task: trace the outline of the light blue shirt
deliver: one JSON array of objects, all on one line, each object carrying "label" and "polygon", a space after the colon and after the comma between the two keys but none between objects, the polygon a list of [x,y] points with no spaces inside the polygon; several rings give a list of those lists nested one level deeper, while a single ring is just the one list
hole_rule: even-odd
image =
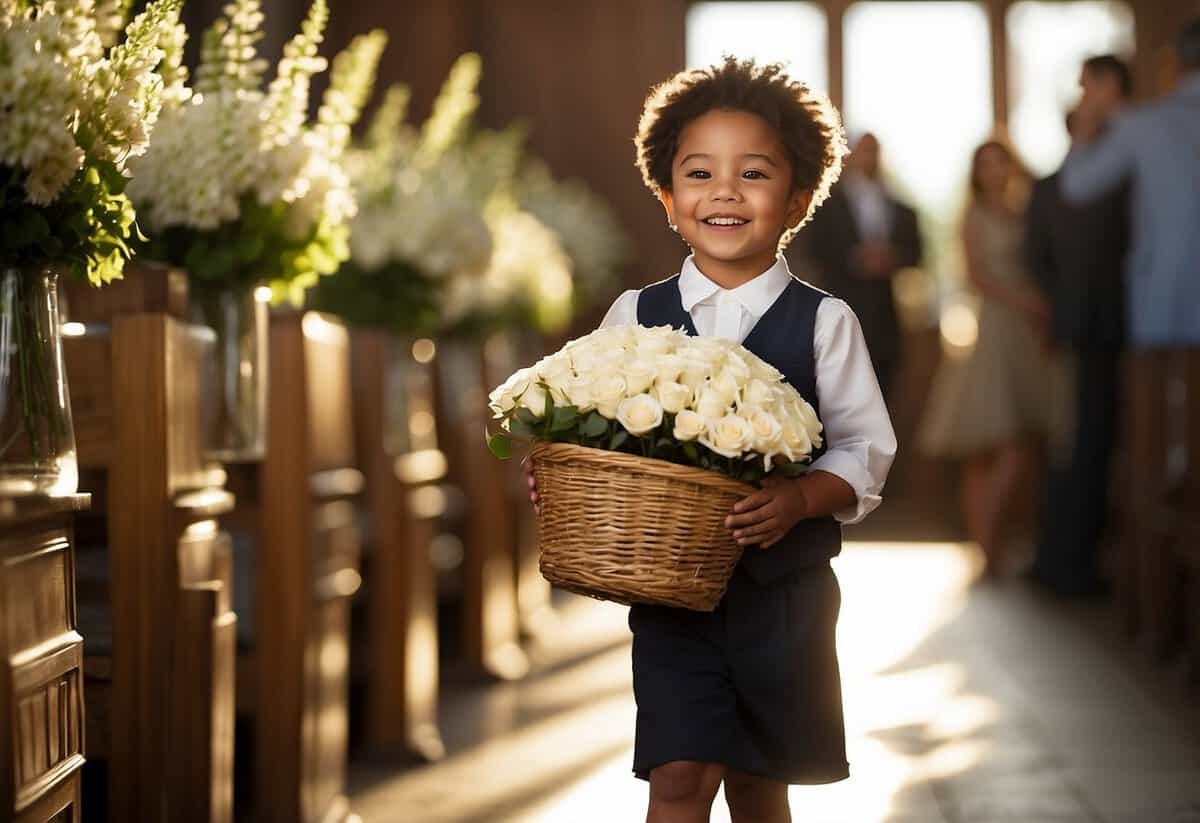
[{"label": "light blue shirt", "polygon": [[1200,72],[1192,72],[1173,94],[1117,117],[1107,134],[1091,145],[1071,149],[1060,174],[1062,193],[1068,202],[1084,203],[1105,193],[1127,179],[1131,181],[1132,248],[1125,267],[1131,344],[1139,348],[1200,344]]}]

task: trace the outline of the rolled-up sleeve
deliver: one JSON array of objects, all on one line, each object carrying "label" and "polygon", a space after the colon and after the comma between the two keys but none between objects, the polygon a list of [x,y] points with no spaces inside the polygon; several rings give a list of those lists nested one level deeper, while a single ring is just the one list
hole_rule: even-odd
[{"label": "rolled-up sleeve", "polygon": [[895,456],[897,445],[896,436],[869,355],[859,321],[846,303],[834,298],[825,298],[817,312],[814,346],[817,390],[827,452],[813,462],[812,469],[829,472],[845,480],[857,495],[856,505],[835,514],[836,519],[846,524],[858,522],[881,504],[883,488]]}]

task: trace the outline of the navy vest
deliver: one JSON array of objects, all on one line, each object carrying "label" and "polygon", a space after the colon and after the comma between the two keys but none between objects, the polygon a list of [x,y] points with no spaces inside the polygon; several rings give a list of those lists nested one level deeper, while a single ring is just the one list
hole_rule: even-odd
[{"label": "navy vest", "polygon": [[[753,328],[742,345],[760,358],[776,367],[821,416],[816,388],[814,337],[817,311],[825,293],[793,277],[783,292]],[[781,540],[766,551],[753,545],[746,548],[740,564],[757,583],[767,584],[810,565],[823,564],[841,552],[841,526],[832,516],[802,520]],[[640,292],[637,307],[637,324],[650,327],[665,325],[684,329],[689,335],[698,336],[690,314],[683,310],[677,275],[646,287]],[[814,460],[824,452],[823,446],[812,454]]]}]

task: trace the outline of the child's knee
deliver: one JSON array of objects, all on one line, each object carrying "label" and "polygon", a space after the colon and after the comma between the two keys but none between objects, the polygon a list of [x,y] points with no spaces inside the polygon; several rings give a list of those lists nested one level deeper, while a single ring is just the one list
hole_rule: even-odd
[{"label": "child's knee", "polygon": [[650,773],[651,800],[667,803],[712,802],[722,778],[723,767],[715,764],[692,761],[673,761],[653,769]]},{"label": "child's knee", "polygon": [[731,770],[724,775],[725,799],[735,819],[754,820],[777,820],[788,809],[787,784]]}]

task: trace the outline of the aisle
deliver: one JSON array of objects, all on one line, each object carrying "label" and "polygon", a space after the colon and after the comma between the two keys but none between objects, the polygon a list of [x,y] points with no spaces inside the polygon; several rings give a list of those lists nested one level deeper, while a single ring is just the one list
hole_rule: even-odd
[{"label": "aisle", "polygon": [[[838,638],[843,668],[851,779],[835,786],[792,789],[792,805],[797,823],[1200,823],[1200,716],[1173,702],[1113,636],[1103,606],[1062,606],[1045,601],[1016,583],[997,588],[968,588],[975,571],[970,554],[954,544],[851,544],[836,564],[845,597]],[[354,808],[367,822],[469,823],[642,821],[647,785],[630,777],[633,709],[623,608],[580,600],[566,611],[561,641],[539,652],[539,671],[525,683],[459,692],[443,704],[451,756],[446,762],[385,779],[382,771],[356,770]],[[728,812],[719,796],[711,820],[728,823]]]}]

